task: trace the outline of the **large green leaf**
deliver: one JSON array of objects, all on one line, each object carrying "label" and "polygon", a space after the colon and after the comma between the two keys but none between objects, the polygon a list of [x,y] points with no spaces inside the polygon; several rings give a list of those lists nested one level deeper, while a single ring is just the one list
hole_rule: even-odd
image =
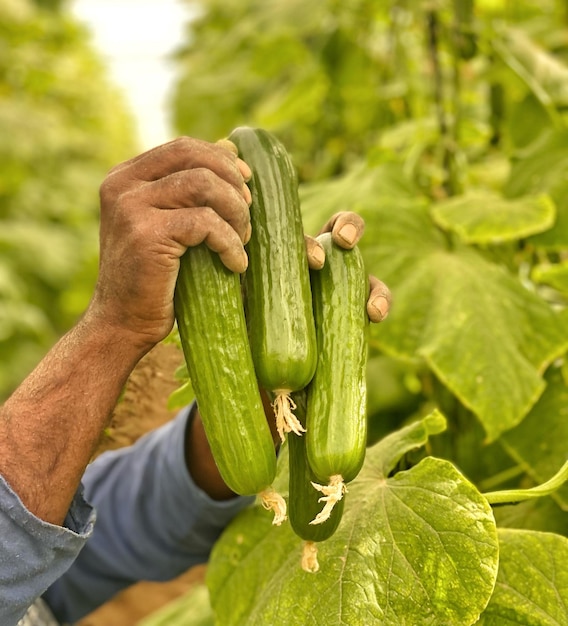
[{"label": "large green leaf", "polygon": [[402,359],[424,359],[437,376],[480,420],[490,440],[518,424],[538,399],[545,386],[541,375],[551,361],[568,350],[568,329],[561,319],[541,297],[525,288],[518,279],[505,269],[488,260],[474,249],[460,244],[452,244],[433,223],[427,203],[413,192],[396,166],[361,169],[337,181],[304,189],[302,197],[307,224],[322,223],[323,216],[348,207],[360,213],[366,222],[366,231],[360,244],[369,272],[384,280],[393,292],[393,306],[387,322],[372,329],[372,342],[385,351]]},{"label": "large green leaf", "polygon": [[568,539],[555,534],[523,530],[499,529],[500,558],[499,571],[494,593],[487,608],[479,622],[480,626],[557,626],[561,624],[568,624],[568,570],[566,566],[568,559]]},{"label": "large green leaf", "polygon": [[555,205],[547,195],[523,197],[512,201],[493,193],[482,191],[473,191],[438,203],[432,209],[433,220],[442,228],[457,233],[463,242],[479,244],[496,244],[520,239],[548,229],[553,225],[555,217]]},{"label": "large green leaf", "polygon": [[556,357],[565,352],[568,347],[568,333],[559,316],[539,297],[523,288],[519,282],[501,268],[488,262],[472,250],[464,249],[458,252],[438,254],[428,259],[432,289],[431,309],[417,352],[424,357],[437,376],[478,416],[491,441],[521,421],[544,390],[543,369]]},{"label": "large green leaf", "polygon": [[[547,374],[547,389],[538,402],[522,422],[514,429],[504,434],[501,443],[512,457],[523,466],[536,483],[544,482],[554,475],[567,460],[568,422],[567,418],[568,408],[568,387],[560,369],[553,367]],[[568,486],[563,486],[553,496],[566,512],[568,510]]]},{"label": "large green leaf", "polygon": [[330,539],[319,544],[320,571],[316,574],[305,573],[300,566],[302,543],[289,526],[273,527],[265,511],[255,508],[246,511],[226,531],[214,549],[208,572],[208,583],[218,626],[270,625],[335,626],[409,625],[464,626],[475,623],[493,591],[498,564],[498,543],[492,512],[484,498],[450,463],[429,456],[411,469],[388,477],[387,473],[404,453],[424,443],[430,434],[440,431],[444,424],[442,417],[435,414],[396,433],[369,450],[366,463],[359,477],[350,485],[343,518],[337,531]]}]

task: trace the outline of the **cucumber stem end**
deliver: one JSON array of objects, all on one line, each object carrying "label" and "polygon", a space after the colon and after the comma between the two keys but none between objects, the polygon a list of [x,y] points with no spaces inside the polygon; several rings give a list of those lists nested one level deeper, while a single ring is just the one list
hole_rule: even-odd
[{"label": "cucumber stem end", "polygon": [[306,431],[299,420],[293,412],[296,408],[296,404],[290,396],[290,390],[277,390],[275,398],[272,405],[276,416],[276,427],[282,442],[285,442],[285,433],[293,432],[300,437]]},{"label": "cucumber stem end", "polygon": [[262,506],[267,510],[272,510],[274,513],[273,525],[279,526],[287,519],[286,510],[286,503],[283,497],[270,487],[259,494]]},{"label": "cucumber stem end", "polygon": [[347,491],[343,478],[339,473],[330,477],[330,481],[328,485],[322,485],[318,483],[312,482],[312,486],[324,495],[317,501],[326,503],[323,508],[310,523],[313,525],[320,524],[326,521],[330,516],[335,504],[341,500]]},{"label": "cucumber stem end", "polygon": [[312,541],[304,541],[301,562],[301,566],[303,570],[309,573],[316,573],[319,569],[319,563],[317,557],[318,549],[316,543]]}]

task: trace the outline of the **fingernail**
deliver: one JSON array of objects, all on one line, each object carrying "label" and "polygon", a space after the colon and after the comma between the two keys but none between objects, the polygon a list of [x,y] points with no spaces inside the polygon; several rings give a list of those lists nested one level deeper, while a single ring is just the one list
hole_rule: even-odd
[{"label": "fingernail", "polygon": [[251,237],[252,233],[252,225],[249,223],[247,227],[247,229],[245,233],[245,237],[243,243],[246,244],[248,243]]},{"label": "fingernail", "polygon": [[240,171],[245,181],[249,181],[252,177],[252,171],[248,165],[242,159],[238,159],[238,163]]},{"label": "fingernail", "polygon": [[357,236],[357,231],[356,227],[352,224],[346,224],[339,230],[338,234],[341,239],[350,246],[354,244],[356,240]]},{"label": "fingernail", "polygon": [[238,155],[238,149],[236,145],[231,141],[225,138],[217,141],[216,143],[230,152],[236,155]]},{"label": "fingernail", "polygon": [[243,268],[240,273],[241,273],[245,272],[248,267],[248,257],[245,250],[243,250],[242,253],[242,266]]},{"label": "fingernail", "polygon": [[249,206],[252,204],[252,196],[250,190],[246,184],[243,184],[242,192],[245,199],[245,200]]},{"label": "fingernail", "polygon": [[390,307],[390,304],[387,298],[383,296],[375,296],[368,306],[371,309],[369,317],[373,320],[379,321],[383,321],[388,315]]},{"label": "fingernail", "polygon": [[320,269],[324,266],[325,262],[325,253],[323,249],[319,245],[314,247],[311,251],[311,265],[316,269]]}]

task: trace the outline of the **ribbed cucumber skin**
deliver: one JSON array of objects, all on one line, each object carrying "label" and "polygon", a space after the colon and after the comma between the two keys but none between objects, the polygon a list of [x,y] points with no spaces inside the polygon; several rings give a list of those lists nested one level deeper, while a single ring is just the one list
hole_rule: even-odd
[{"label": "ribbed cucumber skin", "polygon": [[228,138],[238,147],[240,157],[249,165],[253,174],[249,185],[252,197],[251,213],[252,235],[246,247],[249,257],[249,265],[244,277],[244,293],[246,316],[253,358],[257,375],[263,387],[269,391],[303,389],[313,376],[317,359],[315,329],[311,303],[310,282],[298,193],[298,182],[295,170],[288,154],[283,146],[273,135],[262,129],[239,127],[232,132]]},{"label": "ribbed cucumber skin", "polygon": [[[345,499],[339,500],[333,509],[329,518],[321,524],[310,524],[322,509],[322,504],[318,501],[322,494],[311,485],[312,481],[317,482],[317,478],[309,465],[306,450],[306,436],[295,436],[287,438],[289,455],[289,486],[288,515],[292,528],[297,535],[304,540],[318,542],[326,540],[334,534],[341,520]],[[292,395],[297,407],[295,414],[305,427],[306,420],[306,394],[304,390]]]},{"label": "ribbed cucumber skin", "polygon": [[357,247],[351,250],[345,250],[333,243],[329,232],[317,238],[325,250],[326,260],[323,269],[311,272],[314,316],[317,330],[318,364],[315,374],[307,390],[306,443],[307,454],[310,465],[320,481],[327,481],[332,475],[341,475],[345,483],[353,480],[361,468],[365,455],[367,432],[366,405],[366,367],[368,348],[367,338],[368,318],[366,311],[366,302],[368,295],[368,279],[361,254]]},{"label": "ribbed cucumber skin", "polygon": [[240,277],[226,268],[217,255],[202,244],[187,250],[181,259],[174,300],[177,323],[184,355],[209,444],[222,478],[232,491],[242,495],[255,495],[271,485],[276,471],[276,455],[273,441],[264,412],[249,346],[241,294]]}]

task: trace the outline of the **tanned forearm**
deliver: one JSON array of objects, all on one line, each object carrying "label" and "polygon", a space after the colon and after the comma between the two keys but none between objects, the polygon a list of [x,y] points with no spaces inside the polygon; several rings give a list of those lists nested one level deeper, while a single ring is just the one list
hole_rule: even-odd
[{"label": "tanned forearm", "polygon": [[0,472],[30,511],[43,520],[59,525],[63,522],[84,470],[90,459],[127,378],[136,363],[144,353],[144,349],[130,341],[124,333],[101,327],[85,319],[60,340],[3,406],[0,410]]}]

